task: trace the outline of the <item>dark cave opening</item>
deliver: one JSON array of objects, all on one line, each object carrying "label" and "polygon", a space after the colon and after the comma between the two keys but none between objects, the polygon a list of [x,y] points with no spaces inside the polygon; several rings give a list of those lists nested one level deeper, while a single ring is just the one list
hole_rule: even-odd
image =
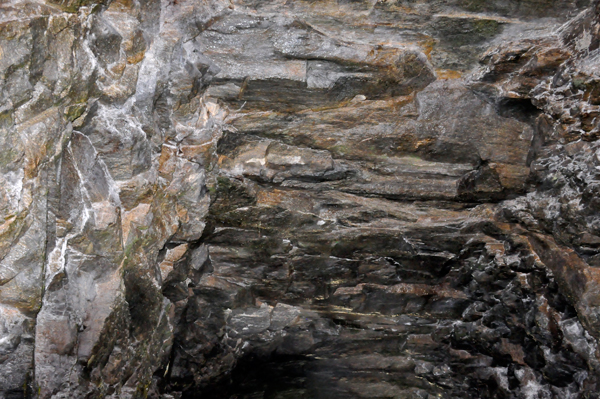
[{"label": "dark cave opening", "polygon": [[220,380],[201,388],[195,388],[184,392],[181,399],[251,399],[255,398],[268,399],[306,399],[319,397],[315,390],[316,389],[313,362],[308,356],[280,355],[258,356],[253,353],[239,360],[231,372],[224,376]]}]

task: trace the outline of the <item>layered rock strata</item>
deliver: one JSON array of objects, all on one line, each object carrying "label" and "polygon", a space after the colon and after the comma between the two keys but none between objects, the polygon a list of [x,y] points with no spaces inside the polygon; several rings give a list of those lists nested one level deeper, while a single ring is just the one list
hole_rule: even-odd
[{"label": "layered rock strata", "polygon": [[597,398],[600,391],[600,226],[597,215],[600,91],[600,2],[514,0],[354,0],[175,0],[53,1],[16,0],[0,3],[0,398],[476,398]]}]

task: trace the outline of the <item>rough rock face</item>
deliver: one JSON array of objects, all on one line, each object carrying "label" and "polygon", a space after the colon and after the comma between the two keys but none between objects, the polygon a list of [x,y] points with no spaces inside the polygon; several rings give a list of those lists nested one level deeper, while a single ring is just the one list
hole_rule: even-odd
[{"label": "rough rock face", "polygon": [[17,0],[0,2],[0,398],[269,398],[600,398],[600,388],[600,36],[600,1],[542,0]]}]

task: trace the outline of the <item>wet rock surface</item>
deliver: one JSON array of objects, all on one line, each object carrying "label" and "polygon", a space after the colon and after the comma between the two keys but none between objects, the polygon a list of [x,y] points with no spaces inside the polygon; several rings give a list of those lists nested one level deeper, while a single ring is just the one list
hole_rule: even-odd
[{"label": "wet rock surface", "polygon": [[597,1],[457,0],[321,0],[193,0],[33,1],[17,0],[0,3],[0,398],[147,398],[598,398],[600,390],[600,229],[597,200],[600,126],[600,5]]}]

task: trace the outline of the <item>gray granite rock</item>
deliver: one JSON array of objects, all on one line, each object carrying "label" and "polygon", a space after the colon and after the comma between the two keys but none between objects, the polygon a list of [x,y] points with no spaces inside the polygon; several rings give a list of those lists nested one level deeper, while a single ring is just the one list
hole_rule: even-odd
[{"label": "gray granite rock", "polygon": [[600,234],[598,195],[600,88],[600,5],[599,1],[467,0],[111,0],[11,0],[0,3],[0,398],[264,398],[597,398],[600,387]]}]

